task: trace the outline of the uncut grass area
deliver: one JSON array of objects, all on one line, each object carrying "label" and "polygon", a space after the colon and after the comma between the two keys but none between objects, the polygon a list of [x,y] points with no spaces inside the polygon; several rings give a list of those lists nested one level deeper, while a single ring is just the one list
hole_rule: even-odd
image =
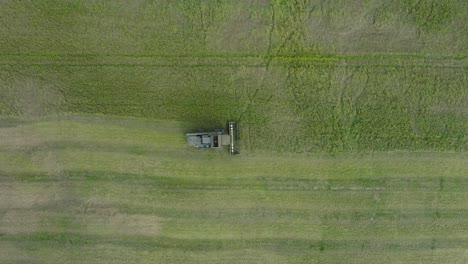
[{"label": "uncut grass area", "polygon": [[2,119],[0,130],[0,248],[0,262],[6,263],[235,263],[341,263],[345,258],[347,263],[465,263],[467,255],[468,179],[467,155],[463,153],[397,152],[362,154],[306,155],[253,152],[232,157],[225,151],[201,151],[186,147],[183,132],[187,127],[186,123],[142,119],[68,115],[33,121]]},{"label": "uncut grass area", "polygon": [[243,124],[244,149],[303,153],[407,150],[418,151],[468,151],[468,118],[467,59],[468,27],[466,20],[466,0],[441,1],[437,0],[360,1],[356,0],[234,1],[227,0],[135,1],[38,0],[31,3],[24,1],[1,1],[0,10],[0,116],[33,117],[66,112],[140,117],[191,122],[199,126],[216,127],[222,125],[229,119]]}]

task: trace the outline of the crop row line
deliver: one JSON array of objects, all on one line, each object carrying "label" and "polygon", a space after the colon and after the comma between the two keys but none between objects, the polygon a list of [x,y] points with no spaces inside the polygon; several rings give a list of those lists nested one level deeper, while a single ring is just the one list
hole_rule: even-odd
[{"label": "crop row line", "polygon": [[[218,68],[244,67],[255,68],[259,67],[263,68],[267,65],[264,63],[255,63],[251,64],[247,63],[231,63],[233,64],[225,63],[219,64],[207,63],[205,64],[201,63],[191,64],[189,63],[185,64],[175,63],[171,64],[145,63],[59,63],[55,62],[31,63],[17,63],[11,62],[1,63],[0,61],[0,67],[15,67],[19,66],[26,67],[44,66],[57,67],[149,67],[172,68],[211,68],[209,67]],[[322,62],[317,63],[307,63],[293,65],[286,63],[274,63],[269,65],[276,67],[299,68],[306,68],[312,66],[331,66],[340,68],[361,67],[379,67],[388,68],[392,67],[397,68],[406,68],[410,67],[427,68],[465,68],[468,66],[462,64],[458,65],[436,64],[427,64],[423,63],[415,64],[358,64],[336,65],[330,65],[330,63]]]},{"label": "crop row line", "polygon": [[91,53],[0,53],[0,57],[24,57],[59,58],[64,57],[81,58],[79,57],[88,58],[118,57],[131,58],[191,58],[195,59],[212,58],[246,58],[265,59],[288,58],[297,58],[313,60],[331,59],[336,60],[348,59],[352,60],[369,59],[405,59],[444,60],[464,60],[468,59],[468,55],[444,56],[436,56],[413,54],[381,54],[377,53],[361,54],[252,54],[214,53],[196,54],[198,53],[188,54],[119,54]]}]

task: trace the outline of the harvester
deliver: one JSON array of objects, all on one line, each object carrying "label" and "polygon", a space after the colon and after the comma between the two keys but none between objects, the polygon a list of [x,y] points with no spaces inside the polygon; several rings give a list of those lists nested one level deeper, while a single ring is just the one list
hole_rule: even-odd
[{"label": "harvester", "polygon": [[211,149],[209,148],[218,149],[222,149],[227,147],[231,155],[239,154],[238,145],[239,135],[238,126],[237,122],[227,122],[227,134],[225,129],[216,129],[211,132],[202,132],[188,133],[186,134],[188,143],[189,145],[199,149]]}]

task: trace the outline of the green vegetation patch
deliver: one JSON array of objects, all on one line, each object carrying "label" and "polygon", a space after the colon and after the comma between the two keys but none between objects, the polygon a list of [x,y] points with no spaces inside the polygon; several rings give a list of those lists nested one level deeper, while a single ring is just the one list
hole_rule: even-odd
[{"label": "green vegetation patch", "polygon": [[216,127],[224,125],[227,120],[240,121],[244,149],[295,152],[381,151],[394,150],[458,151],[467,149],[466,106],[466,30],[464,1],[332,1],[251,1],[247,2],[215,1],[185,1],[179,4],[168,1],[135,1],[130,4],[122,1],[57,1],[43,0],[30,5],[20,1],[8,1],[1,4],[0,29],[0,115],[31,118],[66,112],[130,116],[191,122],[194,126]]}]

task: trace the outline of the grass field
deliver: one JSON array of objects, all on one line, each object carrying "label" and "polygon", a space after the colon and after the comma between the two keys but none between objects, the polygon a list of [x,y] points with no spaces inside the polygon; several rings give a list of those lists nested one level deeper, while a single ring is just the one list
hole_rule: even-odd
[{"label": "grass field", "polygon": [[[404,263],[468,263],[468,52],[467,0],[262,0],[240,1],[216,0],[112,0],[5,0],[0,2],[0,263]],[[184,132],[223,127],[228,119],[240,122],[241,155],[231,156],[222,151],[197,151],[186,147]]]},{"label": "grass field", "polygon": [[51,263],[82,262],[117,263],[140,262],[175,263],[343,263],[395,263],[465,263],[467,259],[468,178],[467,155],[462,153],[390,153],[318,155],[251,153],[233,157],[224,152],[202,152],[185,147],[184,123],[86,116],[69,116],[33,122],[1,121],[5,125],[0,129],[1,197],[1,244],[0,263]]},{"label": "grass field", "polygon": [[131,1],[40,0],[33,3],[22,1],[2,1],[0,13],[0,102],[0,114],[10,116],[39,116],[57,112],[94,113],[187,121],[212,127],[222,125],[230,118],[243,123],[244,148],[304,153],[321,151],[334,152],[348,151],[429,150],[468,150],[467,104],[467,56],[468,28],[466,18],[468,8],[465,0],[440,1],[436,0],[414,1],[307,1]]}]

